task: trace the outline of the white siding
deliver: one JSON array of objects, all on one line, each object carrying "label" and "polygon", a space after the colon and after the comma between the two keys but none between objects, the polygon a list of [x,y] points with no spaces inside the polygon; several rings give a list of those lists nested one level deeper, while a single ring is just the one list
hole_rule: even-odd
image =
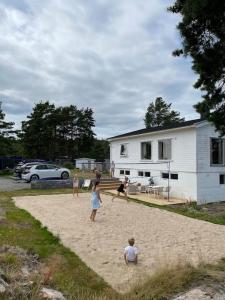
[{"label": "white siding", "polygon": [[[111,141],[111,162],[113,159],[116,165],[115,176],[118,177],[125,177],[119,175],[119,170],[122,169],[130,170],[130,180],[145,183],[143,184],[148,184],[148,178],[142,178],[137,175],[138,170],[143,170],[150,171],[156,184],[167,186],[167,179],[161,179],[161,172],[167,171],[167,164],[150,164],[150,162],[155,163],[159,162],[158,157],[158,140],[167,139],[171,139],[172,145],[171,173],[178,173],[178,180],[170,180],[171,192],[171,196],[184,198],[190,200],[197,200],[196,151],[196,128],[182,128],[184,129],[179,129],[161,132],[149,133],[146,135],[141,135],[134,137],[129,137],[117,140]],[[152,141],[152,161],[141,160],[141,142],[145,141]],[[127,142],[128,150],[128,157],[120,157],[120,145]]]},{"label": "white siding", "polygon": [[201,204],[205,203],[221,201],[225,201],[225,185],[221,185],[219,182],[219,174],[225,174],[225,166],[210,166],[210,138],[214,137],[218,137],[219,135],[215,130],[213,126],[209,124],[205,124],[207,125],[197,128],[197,168],[198,172],[197,181],[198,186],[197,193],[198,203]]}]

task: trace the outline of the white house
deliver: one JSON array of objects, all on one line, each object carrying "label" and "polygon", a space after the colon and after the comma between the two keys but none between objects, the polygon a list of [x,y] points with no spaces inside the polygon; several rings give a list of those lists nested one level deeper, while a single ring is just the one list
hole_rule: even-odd
[{"label": "white house", "polygon": [[79,158],[75,159],[75,167],[82,170],[94,170],[95,166],[95,159],[87,158]]},{"label": "white house", "polygon": [[110,144],[110,160],[115,162],[115,176],[121,178],[128,176],[131,181],[136,181],[148,185],[149,177],[153,177],[155,184],[165,186],[169,185],[171,188],[170,196],[199,202],[198,204],[221,201],[225,201],[225,137],[220,138],[213,125],[206,121],[201,119],[197,119],[167,126],[138,130],[109,138]]}]

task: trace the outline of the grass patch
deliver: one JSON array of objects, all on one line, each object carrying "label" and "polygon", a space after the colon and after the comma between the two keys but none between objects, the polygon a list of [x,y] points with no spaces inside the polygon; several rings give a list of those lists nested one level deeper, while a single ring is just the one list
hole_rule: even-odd
[{"label": "grass patch", "polygon": [[[175,213],[188,217],[200,220],[206,221],[212,223],[221,225],[225,225],[225,211],[219,214],[217,213],[210,213],[206,211],[203,210],[201,206],[197,206],[197,204],[195,203],[189,203],[177,205],[159,205],[147,202],[137,199],[128,197],[129,201],[130,201],[150,207],[155,208],[162,209],[171,212]],[[108,195],[113,195],[112,193],[105,191],[103,192]],[[125,197],[121,197],[122,200]],[[203,207],[206,208],[206,206]]]},{"label": "grass patch", "polygon": [[[61,244],[59,238],[55,236],[44,227],[42,227],[40,222],[32,217],[29,213],[16,207],[11,199],[12,196],[26,195],[51,194],[52,191],[20,191],[14,192],[4,192],[0,193],[0,205],[5,211],[6,220],[0,225],[0,246],[6,245],[17,246],[21,247],[33,253],[37,253],[44,264],[48,266],[51,279],[48,283],[51,286],[61,290],[68,299],[77,299],[77,294],[82,290],[84,294],[96,293],[97,295],[104,292],[106,290],[110,290],[110,288],[104,281],[104,280],[82,262],[78,256]],[[11,254],[3,259],[9,264],[16,264],[16,258]],[[53,193],[65,193],[66,191],[58,190]],[[55,257],[59,258],[56,263]],[[71,189],[69,191],[71,194]]]}]

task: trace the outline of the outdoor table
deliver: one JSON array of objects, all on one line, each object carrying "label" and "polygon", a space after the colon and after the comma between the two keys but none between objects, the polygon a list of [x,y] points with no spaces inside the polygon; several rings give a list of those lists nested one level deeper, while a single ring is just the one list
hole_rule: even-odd
[{"label": "outdoor table", "polygon": [[164,186],[155,185],[151,186],[147,186],[146,191],[149,195],[152,191],[156,198],[156,195],[160,196],[159,195],[158,191]]}]

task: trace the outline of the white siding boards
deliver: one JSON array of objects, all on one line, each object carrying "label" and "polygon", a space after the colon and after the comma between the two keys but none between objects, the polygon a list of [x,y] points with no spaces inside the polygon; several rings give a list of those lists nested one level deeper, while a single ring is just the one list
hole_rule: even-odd
[{"label": "white siding boards", "polygon": [[[155,130],[142,130],[132,133],[125,134],[121,136],[110,138],[110,152],[111,158],[115,163],[115,176],[122,179],[126,174],[132,182],[136,181],[148,185],[150,176],[153,177],[155,184],[166,186],[170,177],[171,196],[188,200],[196,201],[200,204],[217,201],[225,201],[225,139],[220,139],[218,134],[208,122],[200,120],[194,120],[185,122],[178,127],[164,128]],[[168,170],[168,162],[170,165],[170,170]]]}]

